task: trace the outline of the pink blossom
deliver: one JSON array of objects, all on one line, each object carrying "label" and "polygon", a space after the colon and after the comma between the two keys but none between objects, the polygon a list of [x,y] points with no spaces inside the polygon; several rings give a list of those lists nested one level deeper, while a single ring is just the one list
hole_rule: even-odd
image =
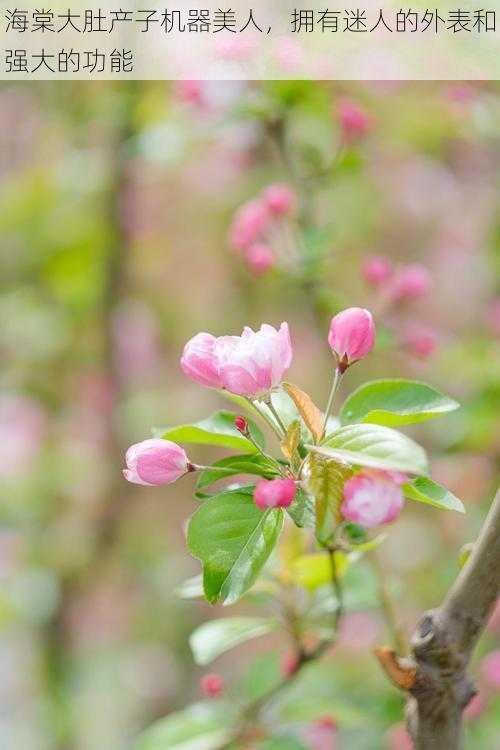
[{"label": "pink blossom", "polygon": [[302,738],[307,743],[307,747],[311,750],[334,750],[337,746],[336,741],[337,729],[337,725],[333,717],[327,715],[316,720],[305,727],[301,733]]},{"label": "pink blossom", "polygon": [[356,103],[347,99],[343,99],[338,103],[337,111],[340,124],[344,138],[348,141],[352,141],[364,137],[372,128],[372,121],[369,115]]},{"label": "pink blossom", "polygon": [[282,480],[281,478],[270,480],[262,480],[256,484],[254,495],[254,499],[255,503],[260,509],[264,510],[268,508],[287,507],[292,503],[296,493],[296,485],[294,480],[286,478]]},{"label": "pink blossom", "polygon": [[277,40],[275,46],[275,56],[280,66],[288,72],[295,71],[303,65],[305,58],[304,50],[300,43],[295,39],[287,37],[282,37]]},{"label": "pink blossom", "polygon": [[175,88],[175,92],[180,101],[192,105],[202,108],[206,105],[204,94],[203,82],[198,80],[177,80]]},{"label": "pink blossom", "polygon": [[221,58],[233,60],[242,60],[249,57],[255,50],[257,45],[255,38],[241,34],[228,34],[225,36],[217,34],[215,40],[215,50],[217,55]]},{"label": "pink blossom", "polygon": [[259,199],[255,199],[245,203],[237,210],[232,223],[229,234],[229,239],[232,246],[238,250],[243,250],[255,242],[261,237],[267,226],[269,218],[269,214],[265,202]]},{"label": "pink blossom", "polygon": [[437,336],[433,329],[424,326],[414,325],[409,328],[403,336],[402,343],[410,353],[419,358],[426,359],[435,353],[438,343]]},{"label": "pink blossom", "polygon": [[400,486],[406,477],[398,473],[393,473],[375,470],[364,470],[344,483],[344,500],[341,507],[341,512],[346,519],[367,528],[371,528],[380,525],[390,523],[396,519],[401,512],[404,502],[403,494]]},{"label": "pink blossom", "polygon": [[481,674],[488,686],[497,690],[500,690],[500,650],[495,650],[488,654],[483,660],[481,666]]},{"label": "pink blossom", "polygon": [[362,268],[362,273],[365,280],[369,285],[376,287],[380,286],[387,282],[392,275],[393,271],[392,265],[389,259],[383,256],[372,256],[364,261]]},{"label": "pink blossom", "polygon": [[186,344],[181,360],[181,367],[186,375],[201,384],[225,389],[235,394],[253,397],[264,394],[279,384],[285,371],[289,368],[292,360],[292,350],[288,325],[285,321],[278,330],[267,324],[263,324],[257,332],[246,326],[240,336],[223,336],[216,339],[209,334],[198,334]]},{"label": "pink blossom", "polygon": [[401,267],[394,277],[392,285],[392,296],[395,301],[401,301],[415,299],[428,293],[431,287],[431,277],[427,268],[419,264],[411,264],[406,266]]},{"label": "pink blossom", "polygon": [[371,313],[363,308],[352,307],[338,313],[331,321],[328,339],[329,344],[332,350],[337,356],[340,362],[346,366],[366,356],[373,348],[375,337],[375,326]]},{"label": "pink blossom", "polygon": [[208,698],[215,698],[221,695],[224,690],[224,682],[222,677],[216,673],[209,673],[200,678],[200,688],[203,695]]},{"label": "pink blossom", "polygon": [[404,724],[400,723],[390,728],[386,736],[387,740],[387,745],[386,743],[387,750],[413,750],[414,746],[410,736],[408,733]]},{"label": "pink blossom", "polygon": [[293,208],[295,201],[295,193],[287,184],[274,184],[267,187],[264,192],[264,202],[271,213],[280,216],[289,213]]},{"label": "pink blossom", "polygon": [[222,384],[219,369],[219,361],[216,350],[217,346],[217,340],[213,335],[204,332],[200,332],[190,339],[185,345],[180,362],[183,372],[191,379],[205,386],[217,388],[222,388]]},{"label": "pink blossom", "polygon": [[289,678],[293,676],[296,672],[298,668],[299,664],[299,659],[297,655],[293,652],[289,652],[283,655],[281,660],[280,665],[281,672],[284,677]]},{"label": "pink blossom", "polygon": [[496,337],[500,337],[500,296],[491,301],[486,313],[486,322],[491,333]]},{"label": "pink blossom", "polygon": [[250,269],[254,275],[259,276],[263,274],[274,266],[275,260],[273,252],[270,246],[264,243],[261,242],[250,245],[245,251],[245,258]]},{"label": "pink blossom", "polygon": [[470,721],[474,720],[480,717],[488,707],[488,701],[484,693],[480,690],[475,694],[466,707],[464,711],[464,718]]},{"label": "pink blossom", "polygon": [[156,486],[172,483],[188,471],[189,463],[185,452],[182,447],[170,441],[161,439],[148,439],[129,447],[126,453],[126,462],[127,468],[123,472],[126,479],[130,482],[143,485]]}]

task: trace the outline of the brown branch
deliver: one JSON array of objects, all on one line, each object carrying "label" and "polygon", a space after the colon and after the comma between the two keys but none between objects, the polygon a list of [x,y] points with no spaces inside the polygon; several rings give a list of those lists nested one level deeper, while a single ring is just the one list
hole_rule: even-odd
[{"label": "brown branch", "polygon": [[407,722],[416,750],[460,750],[462,746],[462,712],[476,692],[467,674],[467,669],[471,655],[500,593],[500,490],[496,496],[470,556],[440,607],[425,614],[412,639],[414,666],[416,670],[414,685],[409,688],[409,698],[407,706]]}]

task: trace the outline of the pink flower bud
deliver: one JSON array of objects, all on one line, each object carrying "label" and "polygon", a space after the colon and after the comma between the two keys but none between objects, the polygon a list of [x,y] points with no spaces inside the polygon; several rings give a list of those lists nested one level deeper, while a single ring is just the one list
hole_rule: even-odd
[{"label": "pink flower bud", "polygon": [[238,395],[253,397],[264,394],[279,384],[285,371],[289,368],[292,360],[292,350],[288,325],[285,321],[278,330],[267,324],[263,324],[257,333],[247,326],[240,336],[224,336],[215,338],[209,334],[199,334],[191,339],[186,345],[181,359],[181,366],[186,375],[197,382],[211,387],[222,388]]},{"label": "pink flower bud", "polygon": [[216,350],[217,339],[209,333],[200,332],[189,340],[186,344],[184,348],[180,363],[183,371],[189,378],[203,385],[216,388],[223,387],[219,375],[219,365]]},{"label": "pink flower bud", "polygon": [[373,347],[375,338],[375,325],[371,314],[367,309],[353,307],[345,310],[337,314],[331,321],[328,339],[329,344],[332,350],[337,356],[340,362],[347,366],[367,355]]},{"label": "pink flower bud", "polygon": [[404,502],[403,496],[400,486],[404,476],[400,474],[375,470],[364,470],[347,481],[344,486],[344,500],[341,507],[341,513],[347,520],[365,527],[370,528],[380,525],[389,523],[395,520],[401,512]]},{"label": "pink flower bud", "polygon": [[287,507],[292,503],[296,493],[296,485],[293,479],[278,479],[269,480],[261,480],[256,486],[254,493],[254,499],[255,503],[260,509],[264,510],[268,508]]},{"label": "pink flower bud", "polygon": [[130,482],[138,484],[154,486],[164,485],[174,482],[188,471],[189,461],[183,448],[171,441],[160,439],[149,439],[133,445],[126,451],[126,462],[127,468],[123,472],[126,479]]},{"label": "pink flower bud", "polygon": [[266,188],[264,192],[264,202],[271,213],[280,216],[287,214],[292,210],[295,202],[295,193],[287,184],[274,184]]},{"label": "pink flower bud", "polygon": [[248,431],[248,424],[246,419],[242,416],[237,416],[234,421],[235,426],[237,430],[243,434],[246,434]]},{"label": "pink flower bud", "polygon": [[481,666],[481,675],[489,687],[500,691],[500,650],[496,650],[489,653],[483,660]]},{"label": "pink flower bud", "polygon": [[352,141],[364,137],[372,128],[372,121],[368,114],[356,103],[346,99],[342,99],[339,103],[337,111],[340,124],[344,138],[348,141]]},{"label": "pink flower bud", "polygon": [[299,665],[299,661],[298,656],[294,653],[289,652],[284,655],[280,663],[280,667],[282,675],[287,678],[291,677],[295,674],[297,670]]},{"label": "pink flower bud", "polygon": [[381,256],[374,256],[365,260],[362,267],[362,273],[365,280],[368,284],[374,287],[379,287],[389,280],[393,271],[391,262],[388,258]]},{"label": "pink flower bud", "polygon": [[262,275],[274,266],[275,262],[273,251],[269,245],[262,243],[256,243],[251,245],[244,251],[246,261],[251,272],[256,276]]},{"label": "pink flower bud", "polygon": [[411,326],[404,335],[402,342],[406,349],[413,355],[421,359],[425,359],[433,355],[437,347],[437,337],[434,331],[429,328],[421,326]]},{"label": "pink flower bud", "polygon": [[224,690],[224,682],[221,676],[216,673],[209,673],[200,678],[200,688],[203,695],[208,698],[215,698],[221,695]]},{"label": "pink flower bud", "polygon": [[404,301],[418,298],[428,293],[431,287],[431,277],[427,268],[419,264],[412,264],[403,267],[399,270],[393,280],[392,287],[392,296],[395,301]]},{"label": "pink flower bud", "polygon": [[484,712],[488,707],[488,702],[487,698],[481,690],[475,694],[466,707],[464,711],[464,718],[469,721],[477,720]]},{"label": "pink flower bud", "polygon": [[232,246],[238,250],[243,250],[255,242],[261,237],[267,226],[269,218],[268,210],[264,201],[256,199],[244,204],[239,208],[234,217],[230,230],[229,238]]}]

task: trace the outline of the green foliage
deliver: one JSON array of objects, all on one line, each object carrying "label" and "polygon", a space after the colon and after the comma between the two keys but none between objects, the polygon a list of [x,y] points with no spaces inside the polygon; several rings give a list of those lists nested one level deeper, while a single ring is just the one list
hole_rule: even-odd
[{"label": "green foliage", "polygon": [[147,731],[142,734],[132,750],[216,750],[229,740],[232,734],[231,727],[232,710],[229,705],[214,701],[210,703],[201,703],[195,704],[184,710],[170,715],[154,723]]},{"label": "green foliage", "polygon": [[278,475],[277,469],[273,467],[271,461],[266,459],[258,453],[246,455],[226,457],[216,462],[211,466],[199,473],[196,487],[195,496],[200,499],[206,498],[207,494],[200,491],[220,480],[231,476],[243,474],[252,475],[256,475],[268,478]]},{"label": "green foliage", "polygon": [[330,540],[340,519],[339,511],[342,498],[344,482],[353,474],[351,468],[317,453],[313,453],[309,459],[309,488],[315,499],[316,519],[316,537],[323,544],[327,544]]},{"label": "green foliage", "polygon": [[205,596],[210,603],[222,602],[227,605],[235,602],[251,587],[270,555],[276,543],[283,524],[283,512],[279,509],[273,509],[263,512],[253,503],[253,486],[224,492],[205,501],[189,522],[187,540],[189,551],[203,563],[203,577]]},{"label": "green foliage", "polygon": [[298,527],[313,528],[315,527],[315,510],[314,499],[306,492],[300,488],[297,491],[294,501],[287,509],[288,514]]},{"label": "green foliage", "polygon": [[[155,436],[181,443],[191,443],[217,446],[252,453],[256,452],[257,448],[234,427],[235,413],[222,410],[215,413],[206,419],[193,424],[188,424],[170,428],[158,428],[154,430]],[[264,437],[259,427],[249,420],[249,430],[256,443],[263,448],[265,444]]]},{"label": "green foliage", "polygon": [[349,464],[405,472],[418,475],[427,473],[428,467],[426,455],[423,449],[413,440],[399,432],[387,427],[370,424],[357,424],[343,427],[331,434],[321,446],[311,446],[311,450],[338,461],[343,461]]},{"label": "green foliage", "polygon": [[417,381],[398,379],[385,379],[366,383],[361,386],[347,398],[340,412],[340,420],[343,425],[365,422],[388,426],[397,426],[419,422],[434,418],[459,408],[459,404],[430,386]]},{"label": "green foliage", "polygon": [[413,482],[403,485],[403,490],[406,497],[410,499],[430,505],[443,510],[453,510],[461,513],[465,513],[465,509],[463,504],[455,495],[445,488],[430,479],[426,477],[417,477]]},{"label": "green foliage", "polygon": [[277,620],[251,617],[233,617],[229,618],[209,621],[203,624],[194,631],[189,639],[195,662],[200,665],[206,665],[228,650],[242,643],[270,632],[278,626]]}]

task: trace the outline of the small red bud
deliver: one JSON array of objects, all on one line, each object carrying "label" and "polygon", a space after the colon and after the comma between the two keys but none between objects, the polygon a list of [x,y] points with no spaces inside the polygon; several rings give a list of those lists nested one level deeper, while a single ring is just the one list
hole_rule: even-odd
[{"label": "small red bud", "polygon": [[327,714],[318,718],[316,721],[316,725],[322,729],[326,730],[335,731],[337,730],[337,723],[332,715]]},{"label": "small red bud", "polygon": [[243,434],[247,434],[248,432],[248,424],[246,419],[242,416],[237,416],[234,421],[234,424],[236,428],[239,432]]},{"label": "small red bud", "polygon": [[200,678],[200,688],[203,695],[208,698],[215,698],[221,695],[224,689],[224,682],[221,676],[216,673],[209,673]]},{"label": "small red bud", "polygon": [[293,676],[296,672],[298,668],[299,664],[299,660],[297,655],[293,653],[286,653],[283,657],[280,664],[281,672],[284,677],[289,678]]}]

